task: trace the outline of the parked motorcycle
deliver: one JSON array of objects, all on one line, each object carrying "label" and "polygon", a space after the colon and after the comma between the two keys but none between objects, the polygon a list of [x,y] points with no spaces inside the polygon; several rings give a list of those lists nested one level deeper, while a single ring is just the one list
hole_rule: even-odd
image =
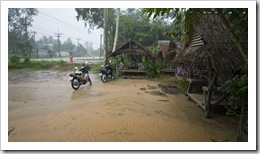
[{"label": "parked motorcycle", "polygon": [[[92,85],[92,83],[88,73],[90,70],[90,66],[87,65],[87,61],[85,65],[86,66],[84,66],[79,69],[77,68],[79,67],[75,67],[75,70],[77,70],[73,73],[69,74],[70,78],[69,79],[71,83],[71,85],[74,90],[78,90],[78,88],[82,85],[84,85],[89,82],[90,85]],[[86,79],[88,80],[83,80]]]},{"label": "parked motorcycle", "polygon": [[107,82],[108,78],[115,79],[113,75],[113,73],[112,66],[109,64],[105,66],[105,69],[100,70],[100,75],[99,75],[103,83]]}]

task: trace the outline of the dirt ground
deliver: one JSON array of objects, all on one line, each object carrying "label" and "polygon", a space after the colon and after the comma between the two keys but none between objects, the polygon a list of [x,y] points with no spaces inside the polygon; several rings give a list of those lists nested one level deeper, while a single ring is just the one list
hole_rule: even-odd
[{"label": "dirt ground", "polygon": [[174,77],[170,76],[161,80],[133,79],[117,79],[106,83],[102,83],[97,74],[90,74],[93,85],[83,85],[76,91],[71,88],[68,74],[71,72],[61,72],[50,70],[41,71],[19,70],[20,71],[9,72],[8,91],[8,130],[13,129],[9,137],[9,142],[111,142],[165,142],[211,142],[211,138],[217,141],[221,141],[230,137],[230,135],[235,133],[237,129],[237,121],[225,116],[223,113],[214,112],[211,119],[204,118],[204,110],[188,99],[185,95],[178,92],[171,94],[166,93],[160,88],[162,84],[166,84],[173,83]]}]

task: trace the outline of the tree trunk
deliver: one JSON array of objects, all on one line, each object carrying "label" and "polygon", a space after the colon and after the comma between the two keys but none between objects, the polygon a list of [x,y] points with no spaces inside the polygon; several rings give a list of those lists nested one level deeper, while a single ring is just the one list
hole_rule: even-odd
[{"label": "tree trunk", "polygon": [[108,56],[108,8],[104,8],[104,14],[103,12],[104,20],[104,32],[103,37],[104,35],[104,50],[105,54],[104,59],[104,66],[106,66],[108,62],[107,58]]},{"label": "tree trunk", "polygon": [[120,9],[119,7],[117,10],[117,15],[116,28],[115,36],[114,41],[112,53],[113,52],[115,51],[118,37],[119,21],[119,17]]}]

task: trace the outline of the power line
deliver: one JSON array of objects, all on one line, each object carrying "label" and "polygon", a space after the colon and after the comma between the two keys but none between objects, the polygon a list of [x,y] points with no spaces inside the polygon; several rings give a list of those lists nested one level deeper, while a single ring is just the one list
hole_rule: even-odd
[{"label": "power line", "polygon": [[45,32],[52,33],[56,33],[54,31],[50,31],[36,26],[32,27],[35,28]]},{"label": "power line", "polygon": [[[42,17],[43,19],[45,19],[53,23],[59,24],[60,25],[60,24],[54,21],[52,21],[53,19],[52,20],[49,20],[49,19],[42,16],[39,16],[39,17]],[[39,29],[46,31],[46,30],[43,29],[36,26],[33,26]],[[67,29],[72,30],[66,27],[63,27],[63,26],[59,26],[63,28],[67,28]],[[82,33],[82,31],[78,30],[78,32]],[[69,37],[72,38],[70,35],[67,35]],[[51,32],[48,29],[47,31]],[[74,31],[73,31],[74,32]],[[66,34],[65,35],[66,35]],[[74,36],[75,37],[75,36]]]},{"label": "power line", "polygon": [[[53,16],[48,14],[45,12],[44,13],[41,9],[40,13],[45,16],[47,16],[43,18],[47,19],[45,18],[48,17],[47,21],[48,20],[51,21],[49,19],[54,20],[55,23],[58,24],[62,23],[63,25],[68,26],[69,26],[75,30],[81,33],[82,33],[82,30],[79,30],[79,28],[74,26],[59,19],[54,17]],[[92,31],[90,32],[96,34],[98,34]],[[57,21],[59,22],[61,23],[57,23]],[[66,28],[68,27],[63,27]],[[83,31],[85,31],[84,29]]]},{"label": "power line", "polygon": [[65,24],[63,25],[67,25],[73,28],[75,28],[75,30],[79,30],[77,29],[79,28],[72,25],[68,24],[70,23],[65,23],[65,22],[50,15],[46,13],[41,11],[42,14],[52,19],[59,21],[59,22]]},{"label": "power line", "polygon": [[[43,32],[33,29],[30,30],[35,31],[37,32],[35,33],[42,35],[42,36],[46,36],[55,37],[55,35],[50,34]],[[64,38],[68,38],[67,39],[69,38],[72,39],[73,37],[63,33],[63,36],[68,36]],[[55,32],[50,32],[53,33]],[[83,41],[85,41],[84,39]],[[75,43],[75,42],[74,41],[74,43]]]},{"label": "power line", "polygon": [[[83,31],[84,33],[84,38],[85,36],[87,37],[86,40],[87,40],[91,39],[89,37],[90,35],[94,35],[98,36],[101,34],[95,31],[89,31],[93,34],[90,34],[88,30],[85,28],[83,28],[84,26],[84,24],[82,24],[82,28],[78,28],[78,27],[71,25],[71,23],[75,23],[73,22],[65,22],[68,20],[62,20],[61,18],[57,17],[55,19],[54,13],[53,15],[49,15],[52,13],[48,12],[46,14],[46,11],[41,9],[40,11],[39,9],[39,18],[45,19],[42,22],[47,21],[46,24],[51,24],[51,23],[57,25],[57,28],[64,28],[63,33],[63,36],[65,36],[66,35],[66,31],[64,34],[64,31],[70,30],[69,31],[67,36],[70,38],[74,38],[78,36],[76,35],[82,35]],[[40,30],[43,32],[47,32],[47,30]],[[75,17],[75,22],[78,22],[76,20],[76,18]],[[41,24],[46,27],[45,24]],[[48,30],[48,33],[50,33],[50,30]],[[62,37],[63,38],[62,40],[67,37]],[[100,33],[102,30],[103,29],[100,29]],[[41,26],[37,26],[39,27]],[[36,28],[38,29],[40,28]],[[74,37],[73,35],[74,33]],[[66,30],[65,29],[66,27]]]},{"label": "power line", "polygon": [[[53,35],[42,32],[40,32],[35,30],[34,31],[36,31],[37,32],[37,34],[41,34],[42,35],[52,36],[53,37]],[[33,29],[32,29],[33,30]]]},{"label": "power line", "polygon": [[[41,11],[40,13],[43,13],[41,14],[47,17],[44,17],[40,15],[39,16],[51,22],[55,23],[59,25],[62,24],[68,27],[64,27],[62,28],[67,28],[67,29],[71,30],[72,27],[74,30],[79,32],[82,33],[81,29],[80,31],[79,28],[71,25],[60,20],[56,18]],[[54,21],[51,21],[52,20]]]}]

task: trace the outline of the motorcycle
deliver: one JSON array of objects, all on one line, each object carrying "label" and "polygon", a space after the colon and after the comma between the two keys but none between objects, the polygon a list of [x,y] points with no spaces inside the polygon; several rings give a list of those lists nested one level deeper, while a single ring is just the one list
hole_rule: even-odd
[{"label": "motorcycle", "polygon": [[[92,85],[92,83],[88,73],[90,70],[90,66],[83,66],[83,68],[82,66],[79,70],[78,67],[75,67],[75,70],[77,70],[73,73],[69,74],[70,78],[69,79],[71,83],[71,85],[74,90],[78,90],[78,88],[82,85],[84,85],[89,82],[90,85]],[[84,78],[87,78],[87,80],[84,80]]]},{"label": "motorcycle", "polygon": [[115,79],[113,75],[113,73],[112,66],[109,64],[105,66],[105,69],[100,70],[100,74],[99,75],[103,83],[107,82],[107,80],[108,78]]}]

